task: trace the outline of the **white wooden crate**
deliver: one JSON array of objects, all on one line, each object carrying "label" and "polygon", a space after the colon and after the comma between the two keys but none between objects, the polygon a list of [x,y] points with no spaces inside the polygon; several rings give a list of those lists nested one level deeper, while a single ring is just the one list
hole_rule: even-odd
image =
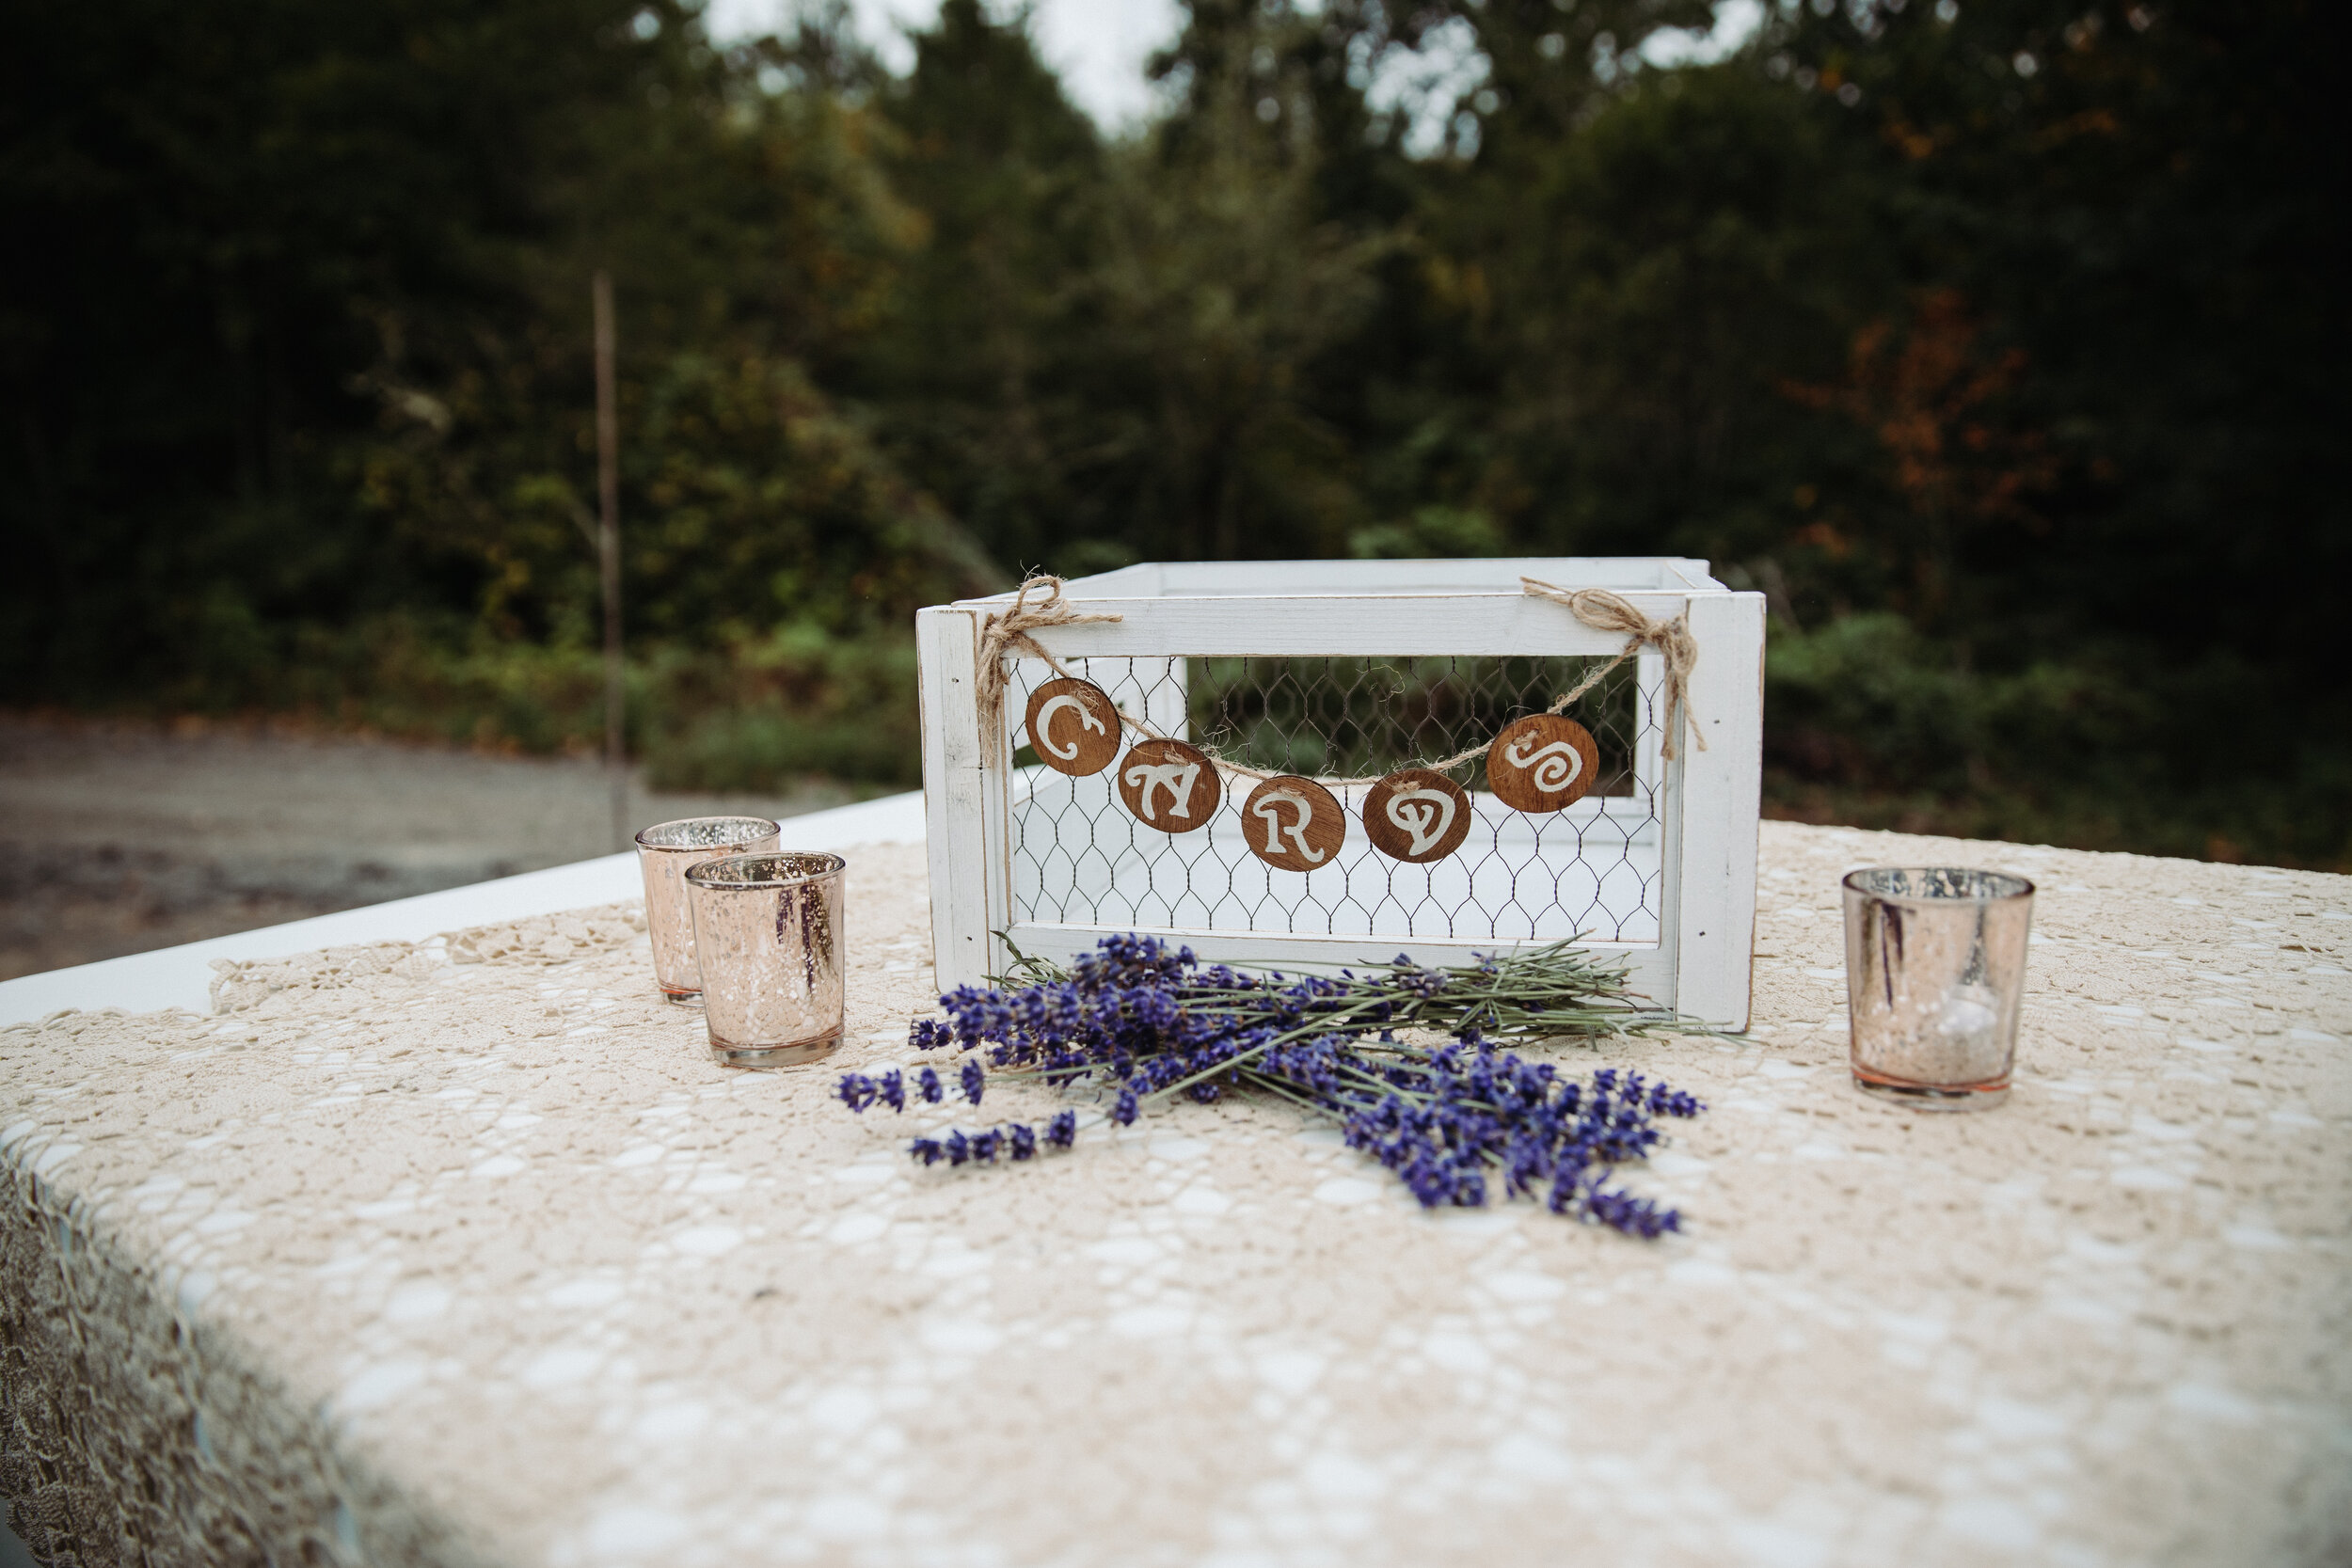
[{"label": "white wooden crate", "polygon": [[982,733],[977,658],[985,617],[1009,604],[1009,594],[923,610],[918,615],[926,801],[937,973],[942,988],[984,981],[1022,952],[1067,960],[1110,931],[1138,930],[1182,941],[1206,960],[1296,970],[1384,962],[1401,953],[1437,964],[1570,938],[1623,957],[1648,997],[1720,1025],[1743,1029],[1748,1017],[1761,735],[1762,595],[1729,592],[1697,561],[1661,558],[1529,558],[1506,560],[1146,564],[1068,583],[1070,608],[1122,619],[1031,633],[1058,659],[1162,733],[1188,738],[1187,674],[1196,659],[1595,658],[1616,655],[1625,641],[1519,590],[1521,575],[1566,588],[1608,587],[1657,622],[1686,614],[1698,650],[1689,698],[1706,744],[1662,760],[1661,660],[1646,651],[1633,663],[1638,726],[1623,793],[1590,796],[1551,816],[1520,816],[1482,792],[1470,845],[1425,867],[1387,860],[1363,840],[1360,788],[1337,790],[1350,816],[1350,838],[1331,865],[1303,875],[1270,868],[1244,849],[1235,787],[1206,828],[1172,836],[1136,822],[1119,803],[1108,772],[1082,779],[1013,764],[1027,691],[1053,673],[1036,658],[1013,657],[999,733]]}]

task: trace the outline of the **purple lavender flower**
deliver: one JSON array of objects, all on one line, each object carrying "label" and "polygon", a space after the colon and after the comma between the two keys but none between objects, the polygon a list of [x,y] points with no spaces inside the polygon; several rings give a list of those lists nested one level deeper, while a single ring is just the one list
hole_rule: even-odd
[{"label": "purple lavender flower", "polygon": [[908,1143],[909,1155],[927,1166],[945,1159],[950,1165],[994,1163],[1000,1156],[1017,1162],[1033,1160],[1047,1150],[1067,1150],[1075,1140],[1076,1113],[1065,1110],[1049,1120],[1042,1135],[1029,1123],[1009,1122],[975,1132],[952,1130],[943,1138],[918,1137]]},{"label": "purple lavender flower", "polygon": [[[957,1046],[973,1051],[957,1073],[965,1101],[978,1104],[991,1071],[1033,1079],[1049,1087],[1094,1087],[1109,1099],[1109,1121],[1130,1126],[1152,1101],[1180,1094],[1205,1102],[1238,1090],[1262,1091],[1338,1121],[1348,1143],[1390,1169],[1424,1206],[1478,1206],[1501,1197],[1542,1201],[1556,1212],[1648,1238],[1680,1227],[1680,1215],[1605,1183],[1608,1166],[1644,1159],[1661,1138],[1660,1118],[1692,1117],[1704,1108],[1692,1096],[1611,1068],[1581,1083],[1495,1045],[1492,1036],[1619,1036],[1675,1025],[1674,1016],[1642,1008],[1627,994],[1624,973],[1558,948],[1447,970],[1420,967],[1403,956],[1387,967],[1333,977],[1242,974],[1221,964],[1202,971],[1190,952],[1141,935],[1109,936],[1063,973],[1008,990],[966,987],[940,998],[948,1020],[918,1022],[909,1037],[920,1050]],[[1038,1131],[1025,1122],[911,1143],[910,1153],[926,1164],[1019,1161],[1074,1143],[1077,1115],[1063,1109]],[[908,1086],[893,1073],[875,1083],[844,1081],[841,1098],[860,1110],[877,1097],[898,1108]],[[1396,1030],[1409,1026],[1452,1034],[1454,1043],[1428,1050],[1398,1040]],[[928,1066],[912,1082],[923,1101],[940,1103],[946,1086]]]},{"label": "purple lavender flower", "polygon": [[1446,990],[1451,983],[1452,976],[1444,970],[1422,968],[1415,965],[1404,955],[1399,955],[1393,965],[1397,984],[1402,989],[1423,999],[1433,999]]}]

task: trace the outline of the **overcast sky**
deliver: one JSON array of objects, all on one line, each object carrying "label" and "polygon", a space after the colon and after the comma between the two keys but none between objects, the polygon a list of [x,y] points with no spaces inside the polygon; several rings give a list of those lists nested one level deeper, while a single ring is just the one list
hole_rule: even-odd
[{"label": "overcast sky", "polygon": [[[1059,72],[1072,98],[1106,129],[1116,129],[1148,115],[1153,101],[1142,69],[1151,52],[1173,40],[1184,13],[1178,0],[1034,0],[1033,31],[1044,59]],[[1415,81],[1434,87],[1446,103],[1437,105],[1413,104],[1418,134],[1406,141],[1429,141],[1440,128],[1454,98],[1473,92],[1485,74],[1483,58],[1464,57],[1441,38],[1429,59],[1390,62],[1374,83],[1372,96],[1380,107],[1384,99],[1417,99]],[[1711,37],[1678,33],[1654,37],[1643,54],[1655,65],[1717,57],[1748,38],[1763,17],[1761,0],[1723,0]],[[903,71],[913,65],[904,29],[929,25],[937,16],[939,0],[850,0],[862,32],[894,71]],[[773,31],[788,14],[788,0],[710,0],[705,16],[710,36],[722,40]],[[991,14],[1007,15],[1014,6],[993,0]]]},{"label": "overcast sky", "polygon": [[[1152,104],[1142,68],[1151,52],[1174,39],[1182,14],[1178,0],[1037,0],[1032,28],[1044,59],[1058,71],[1072,97],[1107,129],[1142,117]],[[904,41],[904,28],[929,25],[936,17],[939,0],[851,0],[863,32],[895,71],[912,65],[912,51]],[[786,0],[711,0],[705,16],[710,36],[723,40],[774,30],[787,13]],[[991,14],[1005,14],[1011,7],[993,3]]]}]

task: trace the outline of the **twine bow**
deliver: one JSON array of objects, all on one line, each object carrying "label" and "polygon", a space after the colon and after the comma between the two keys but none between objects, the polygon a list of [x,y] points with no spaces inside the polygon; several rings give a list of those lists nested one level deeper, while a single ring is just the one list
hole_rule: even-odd
[{"label": "twine bow", "polygon": [[[1001,613],[991,612],[985,619],[978,651],[981,712],[986,735],[1001,731],[1003,699],[1009,681],[1005,659],[1017,651],[1040,658],[1064,676],[1070,673],[1028,634],[1034,630],[1049,627],[1123,621],[1120,613],[1082,613],[1070,609],[1063,600],[1064,581],[1060,578],[1041,573],[1022,582],[1009,608]],[[1034,607],[1029,600],[1032,590],[1041,591]]]},{"label": "twine bow", "polygon": [[1690,630],[1687,610],[1671,621],[1653,621],[1624,597],[1605,589],[1568,590],[1523,576],[1520,580],[1524,594],[1562,606],[1592,629],[1628,637],[1627,647],[1553,708],[1558,711],[1644,644],[1656,649],[1664,662],[1666,716],[1661,756],[1669,762],[1677,756],[1677,740],[1685,722],[1700,751],[1708,747],[1689,699],[1688,685],[1698,657],[1697,641]]}]

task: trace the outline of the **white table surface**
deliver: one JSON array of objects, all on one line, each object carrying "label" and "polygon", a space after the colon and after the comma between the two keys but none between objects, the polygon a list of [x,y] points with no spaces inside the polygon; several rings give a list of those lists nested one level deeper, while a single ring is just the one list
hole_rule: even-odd
[{"label": "white table surface", "polygon": [[[626,857],[488,885],[6,987],[18,1023],[0,1034],[0,1309],[9,1421],[0,1457],[66,1532],[102,1545],[134,1535],[150,1560],[649,1568],[761,1564],[1357,1568],[1386,1564],[1867,1565],[2343,1563],[2352,1539],[2352,878],[1765,824],[1754,1031],[1556,1052],[1571,1072],[1606,1061],[1662,1077],[1709,1103],[1629,1185],[1682,1208],[1689,1229],[1652,1245],[1561,1220],[1529,1205],[1425,1213],[1383,1172],[1280,1104],[1178,1105],[1028,1167],[953,1171],[911,1165],[903,1141],[942,1116],[851,1116],[830,1095],[832,1072],[908,1061],[906,1022],[931,1003],[920,817],[907,800],[795,821],[794,842],[882,845],[850,852],[849,1039],[821,1069],[750,1075],[710,1066],[692,1012],[659,1002],[627,919],[554,913],[633,892]],[[2017,1091],[1997,1112],[1928,1117],[1864,1099],[1846,1082],[1839,877],[1856,863],[1979,863],[2040,884]],[[48,1011],[202,1001],[214,955],[250,960],[228,1013]],[[278,958],[301,943],[403,942],[485,921],[512,933]],[[1006,1085],[979,1119],[1045,1115],[1051,1096]]]}]

